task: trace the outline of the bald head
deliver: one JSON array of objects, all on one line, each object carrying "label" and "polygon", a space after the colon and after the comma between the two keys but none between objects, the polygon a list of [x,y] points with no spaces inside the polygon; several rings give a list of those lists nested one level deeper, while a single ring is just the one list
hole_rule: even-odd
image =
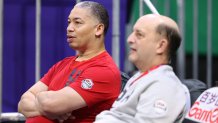
[{"label": "bald head", "polygon": [[175,21],[170,18],[166,16],[154,14],[148,14],[143,16],[138,20],[141,21],[147,25],[150,25],[149,29],[150,28],[158,34],[164,38],[166,38],[169,43],[168,48],[168,54],[170,59],[176,52],[180,45],[181,41],[181,37],[180,32],[178,26]]},{"label": "bald head", "polygon": [[178,31],[179,34],[179,30],[178,26],[175,21],[170,18],[166,16],[154,14],[148,14],[143,16],[138,20],[142,19],[142,20],[152,24],[152,27],[155,27],[159,25],[163,24],[172,28],[174,28],[174,30]]}]

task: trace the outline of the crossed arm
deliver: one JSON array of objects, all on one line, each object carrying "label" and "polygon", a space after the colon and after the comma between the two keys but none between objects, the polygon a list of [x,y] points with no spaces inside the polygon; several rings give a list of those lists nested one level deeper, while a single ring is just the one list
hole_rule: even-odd
[{"label": "crossed arm", "polygon": [[86,104],[82,97],[74,90],[72,88],[68,87],[64,87],[63,89],[56,91],[48,91],[48,86],[44,84],[45,83],[39,81],[34,85],[27,91],[22,95],[21,99],[18,104],[18,111],[28,118],[28,117],[32,117],[42,115],[50,119],[63,119],[63,115],[65,120],[66,115],[69,116],[69,115],[72,111],[86,106]]}]

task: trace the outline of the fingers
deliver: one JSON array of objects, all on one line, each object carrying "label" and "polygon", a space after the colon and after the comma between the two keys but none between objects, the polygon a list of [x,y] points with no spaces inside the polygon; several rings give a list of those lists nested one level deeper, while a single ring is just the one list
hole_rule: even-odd
[{"label": "fingers", "polygon": [[71,120],[76,119],[76,117],[72,115],[68,118],[71,119],[73,119]]},{"label": "fingers", "polygon": [[63,123],[65,121],[63,120],[59,120],[58,119],[59,123]]},{"label": "fingers", "polygon": [[67,113],[63,115],[60,115],[58,118],[59,123],[63,123],[63,122],[71,117],[71,113]]}]

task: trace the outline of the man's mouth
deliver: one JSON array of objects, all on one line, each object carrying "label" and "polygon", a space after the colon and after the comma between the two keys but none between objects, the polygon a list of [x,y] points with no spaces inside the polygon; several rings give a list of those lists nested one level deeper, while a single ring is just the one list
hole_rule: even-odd
[{"label": "man's mouth", "polygon": [[133,52],[137,51],[136,50],[135,48],[130,47],[130,51]]},{"label": "man's mouth", "polygon": [[75,37],[76,39],[76,37],[71,35],[67,35],[67,41],[68,43],[72,42]]},{"label": "man's mouth", "polygon": [[75,36],[67,34],[67,38],[75,38]]}]

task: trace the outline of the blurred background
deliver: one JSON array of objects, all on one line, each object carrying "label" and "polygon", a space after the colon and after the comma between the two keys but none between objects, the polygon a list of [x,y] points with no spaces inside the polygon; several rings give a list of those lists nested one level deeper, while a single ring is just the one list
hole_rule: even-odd
[{"label": "blurred background", "polygon": [[[78,0],[0,0],[0,65],[0,107],[1,105],[0,112],[17,112],[17,104],[21,96],[24,92],[44,75],[53,64],[67,56],[75,55],[75,51],[69,48],[66,39],[67,18],[72,8]],[[217,12],[218,0],[150,0],[153,4],[159,13],[170,17],[176,21],[180,27],[183,39],[181,46],[177,54],[172,60],[172,65],[176,73],[181,80],[191,78],[198,79],[206,83],[210,87],[216,86],[215,83],[218,79],[218,16]],[[145,14],[152,13],[143,0],[90,0],[98,2],[105,6],[109,13],[110,19],[110,25],[109,30],[106,36],[106,50],[113,56],[114,60],[119,67],[121,71],[125,72],[131,76],[136,69],[127,59],[128,51],[126,40],[132,30],[132,26],[139,17]]]}]

